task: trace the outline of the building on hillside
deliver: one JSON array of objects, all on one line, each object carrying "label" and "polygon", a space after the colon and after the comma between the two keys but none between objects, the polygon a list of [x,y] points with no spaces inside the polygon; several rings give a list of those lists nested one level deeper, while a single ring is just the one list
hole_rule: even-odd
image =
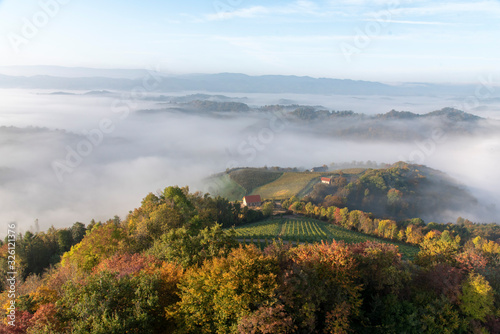
[{"label": "building on hillside", "polygon": [[249,195],[251,196],[247,196],[243,197],[243,206],[256,207],[261,206],[262,201],[261,200],[261,196],[259,195]]},{"label": "building on hillside", "polygon": [[332,184],[332,180],[331,178],[323,177],[321,179],[321,183],[330,185]]}]

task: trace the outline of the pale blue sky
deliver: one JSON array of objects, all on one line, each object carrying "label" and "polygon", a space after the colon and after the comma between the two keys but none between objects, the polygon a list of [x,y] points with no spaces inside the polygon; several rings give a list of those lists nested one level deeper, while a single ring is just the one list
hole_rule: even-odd
[{"label": "pale blue sky", "polygon": [[[172,74],[234,72],[253,75],[270,74],[301,75],[396,82],[405,81],[475,82],[481,76],[500,74],[500,1],[433,1],[423,0],[367,1],[363,0],[317,1],[300,0],[296,1],[222,0],[212,1],[104,0],[2,0],[0,4],[0,65],[52,65],[106,68],[156,68]],[[58,3],[59,9],[49,5],[45,15],[40,3]],[[38,26],[36,32],[25,27],[34,23]]]}]

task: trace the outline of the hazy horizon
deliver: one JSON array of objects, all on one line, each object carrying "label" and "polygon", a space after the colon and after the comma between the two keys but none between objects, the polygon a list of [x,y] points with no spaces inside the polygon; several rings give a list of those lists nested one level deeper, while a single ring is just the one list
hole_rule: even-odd
[{"label": "hazy horizon", "polygon": [[[407,80],[401,80],[397,81],[385,80],[381,77],[374,76],[369,79],[356,79],[352,77],[338,77],[334,75],[327,76],[321,75],[299,75],[294,73],[282,74],[277,72],[273,72],[256,74],[248,73],[244,71],[236,72],[223,71],[185,72],[174,73],[168,70],[168,67],[160,67],[154,68],[150,66],[142,68],[138,67],[118,67],[116,68],[108,66],[96,67],[74,66],[65,66],[50,64],[35,64],[33,65],[18,65],[0,66],[0,74],[15,77],[22,76],[26,77],[39,76],[45,76],[69,78],[88,78],[97,77],[123,79],[140,79],[152,72],[156,72],[160,75],[167,77],[188,77],[194,75],[204,75],[235,74],[253,77],[280,76],[319,79],[330,79],[373,82],[396,86],[405,84],[414,85],[428,84],[461,85],[480,85],[486,82],[489,86],[496,87],[500,87],[500,82],[493,79],[491,71],[482,71],[475,77],[468,81],[455,81],[444,78],[440,78],[436,80],[421,81]],[[489,79],[486,75],[490,75]]]}]

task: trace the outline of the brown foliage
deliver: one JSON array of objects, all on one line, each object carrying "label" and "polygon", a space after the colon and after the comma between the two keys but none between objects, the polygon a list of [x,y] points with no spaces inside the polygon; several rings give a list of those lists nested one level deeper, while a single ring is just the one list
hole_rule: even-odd
[{"label": "brown foliage", "polygon": [[242,318],[238,326],[238,330],[240,334],[265,334],[288,333],[293,333],[296,328],[290,315],[285,310],[285,306],[281,304],[278,304],[273,306],[263,306],[251,314]]},{"label": "brown foliage", "polygon": [[455,260],[460,268],[467,272],[470,272],[474,270],[483,270],[487,266],[488,262],[487,258],[481,252],[474,248],[469,248],[462,252],[455,255]]},{"label": "brown foliage", "polygon": [[114,272],[118,274],[117,278],[129,275],[134,275],[140,272],[140,271],[154,263],[155,261],[154,257],[150,256],[146,256],[137,253],[133,254],[126,253],[124,254],[118,254],[110,258],[105,260],[95,267],[93,271],[96,273],[107,270],[107,271]]},{"label": "brown foliage", "polygon": [[63,333],[63,327],[57,316],[57,310],[55,304],[50,303],[43,305],[39,308],[31,319],[30,323],[31,325],[27,333]]},{"label": "brown foliage", "polygon": [[[330,244],[319,244],[303,245],[290,250],[291,262],[288,269],[284,270],[283,281],[280,296],[284,303],[290,310],[292,316],[299,330],[310,332],[324,328],[327,315],[331,311],[330,320],[334,325],[339,305],[343,305],[349,309],[349,318],[357,314],[361,304],[360,293],[361,287],[356,281],[357,273],[356,264],[352,254],[344,243],[334,242]],[[349,327],[349,320],[344,325]]]},{"label": "brown foliage", "polygon": [[422,273],[418,279],[419,283],[424,290],[432,290],[437,296],[444,295],[450,302],[455,304],[459,303],[459,299],[461,294],[461,284],[464,278],[464,276],[461,270],[445,263],[441,263]]},{"label": "brown foliage", "polygon": [[7,323],[7,317],[4,321],[0,323],[0,334],[25,334],[27,329],[30,325],[30,321],[33,316],[34,315],[26,311],[23,312],[17,311],[15,313],[15,326],[12,326]]}]

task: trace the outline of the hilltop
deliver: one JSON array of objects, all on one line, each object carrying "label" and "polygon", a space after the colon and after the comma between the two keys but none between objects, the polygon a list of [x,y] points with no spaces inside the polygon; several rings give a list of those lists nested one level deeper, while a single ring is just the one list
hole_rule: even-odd
[{"label": "hilltop", "polygon": [[[271,200],[284,200],[294,197],[301,198],[316,205],[328,206],[347,207],[351,210],[359,210],[372,213],[378,217],[387,217],[401,220],[416,217],[421,217],[427,220],[446,220],[444,213],[472,210],[478,210],[480,206],[476,198],[463,186],[443,173],[425,166],[401,162],[381,168],[357,168],[330,170],[320,172],[300,171],[296,169],[268,168],[240,168],[231,170],[213,177],[210,181],[215,194],[225,196],[232,200],[241,200],[242,196],[256,194]],[[322,183],[321,178],[329,179],[328,183]]]}]

